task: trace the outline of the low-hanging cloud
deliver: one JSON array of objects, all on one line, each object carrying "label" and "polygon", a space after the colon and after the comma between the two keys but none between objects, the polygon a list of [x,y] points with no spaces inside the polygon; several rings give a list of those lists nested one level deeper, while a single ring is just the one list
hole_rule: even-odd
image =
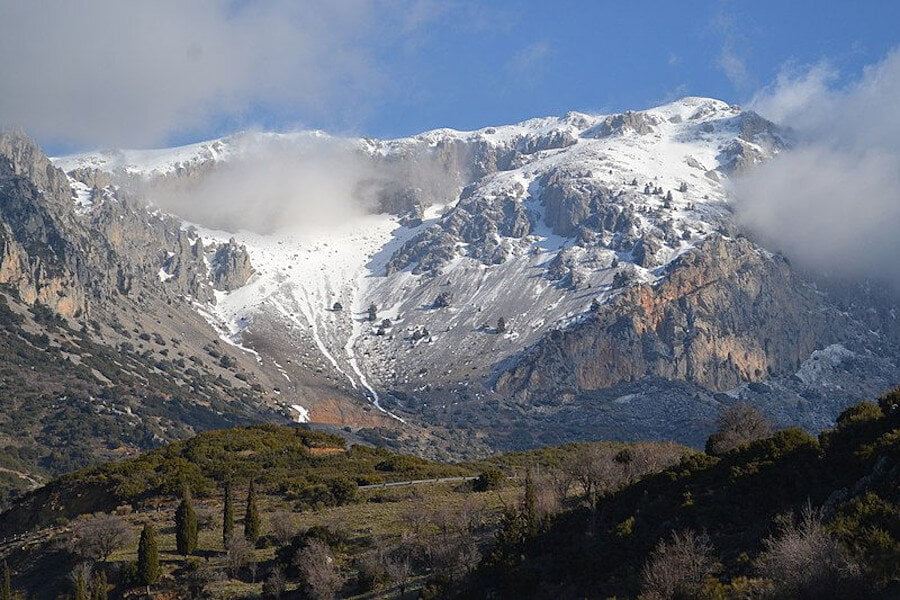
[{"label": "low-hanging cloud", "polygon": [[365,214],[384,212],[404,213],[409,205],[399,200],[412,196],[424,205],[447,202],[456,195],[464,176],[424,148],[393,160],[361,150],[358,140],[323,135],[315,132],[278,135],[251,132],[232,137],[228,159],[195,169],[194,172],[122,182],[153,205],[188,221],[210,228],[233,232],[243,230],[266,234],[277,231],[316,232],[344,225]]},{"label": "low-hanging cloud", "polygon": [[120,0],[42,1],[0,0],[0,81],[4,82],[0,102],[0,121],[20,126],[43,140],[78,146],[136,147],[162,143],[174,135],[234,121],[241,123],[259,109],[297,120],[304,115],[346,112],[350,122],[355,111],[365,111],[365,102],[387,82],[374,58],[384,30],[394,23],[403,35],[411,35],[420,19],[410,24],[406,15],[422,0],[310,0],[302,2],[287,0],[155,0],[151,2],[124,2]]},{"label": "low-hanging cloud", "polygon": [[744,223],[774,247],[808,268],[848,277],[876,277],[900,284],[900,265],[897,241],[900,237],[900,102],[900,49],[895,49],[882,61],[867,68],[854,83],[836,88],[837,73],[825,63],[792,74],[783,73],[773,85],[757,94],[749,105],[757,112],[795,130],[798,142],[794,149],[786,151],[736,182],[739,214]]}]

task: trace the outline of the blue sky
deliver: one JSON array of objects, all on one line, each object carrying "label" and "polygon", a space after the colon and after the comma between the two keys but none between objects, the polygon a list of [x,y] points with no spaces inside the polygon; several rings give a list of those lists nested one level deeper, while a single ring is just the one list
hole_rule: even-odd
[{"label": "blue sky", "polygon": [[833,0],[780,2],[559,0],[555,1],[377,0],[366,1],[200,0],[188,3],[164,0],[140,6],[108,0],[86,0],[75,9],[60,0],[37,3],[0,0],[0,53],[7,57],[0,67],[0,79],[18,92],[0,98],[0,121],[22,125],[53,151],[101,146],[148,146],[196,141],[249,127],[271,129],[316,128],[338,133],[384,137],[401,136],[443,126],[468,129],[576,110],[598,112],[646,107],[686,95],[710,96],[741,104],[785,69],[798,71],[826,60],[839,75],[833,86],[860,77],[865,66],[879,62],[898,43],[899,1],[842,2]]},{"label": "blue sky", "polygon": [[502,16],[501,26],[467,27],[463,23],[448,27],[438,22],[428,29],[419,52],[395,58],[399,84],[362,124],[363,131],[378,136],[396,136],[444,125],[465,129],[576,110],[589,112],[644,107],[686,95],[711,96],[734,102],[744,102],[761,86],[771,82],[782,68],[801,67],[826,59],[847,76],[857,76],[864,65],[879,61],[898,41],[900,2],[634,2],[565,1],[495,2],[489,4]]}]

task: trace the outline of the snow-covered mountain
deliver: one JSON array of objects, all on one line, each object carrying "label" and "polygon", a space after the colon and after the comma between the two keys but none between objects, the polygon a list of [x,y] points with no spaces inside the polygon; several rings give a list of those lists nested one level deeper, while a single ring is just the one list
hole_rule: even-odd
[{"label": "snow-covered mountain", "polygon": [[[414,439],[421,430],[462,430],[501,446],[586,437],[672,437],[697,443],[720,404],[743,396],[762,403],[782,421],[823,427],[842,403],[892,383],[897,371],[895,333],[875,330],[792,271],[788,263],[743,237],[733,220],[729,179],[790,146],[789,133],[753,113],[711,98],[686,98],[649,110],[610,115],[572,114],[468,132],[442,129],[399,140],[339,139],[315,131],[290,134],[249,133],[173,149],[93,153],[52,159],[69,176],[78,218],[89,219],[109,195],[131,193],[157,201],[176,194],[182,202],[236,189],[247,196],[240,210],[254,212],[254,187],[241,188],[242,163],[275,160],[291,174],[320,153],[341,153],[340,185],[292,190],[301,209],[281,212],[291,217],[263,228],[221,230],[215,212],[163,207],[186,218],[183,231],[202,242],[209,271],[229,280],[205,297],[190,297],[190,305],[230,342],[255,358],[279,399],[297,420],[393,428]],[[309,194],[318,207],[341,206],[339,218],[327,227],[309,227],[301,216]],[[180,281],[182,265],[162,249],[158,279],[163,287]],[[836,372],[844,378],[844,390],[830,388]],[[230,173],[227,187],[205,184]]]}]

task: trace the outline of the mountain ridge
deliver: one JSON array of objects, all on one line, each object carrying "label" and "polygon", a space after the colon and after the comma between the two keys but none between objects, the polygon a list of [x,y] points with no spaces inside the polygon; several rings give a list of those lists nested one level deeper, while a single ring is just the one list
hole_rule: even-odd
[{"label": "mountain ridge", "polygon": [[[816,431],[829,425],[849,397],[871,396],[896,383],[898,333],[891,330],[892,297],[838,295],[745,236],[734,216],[729,179],[791,146],[789,131],[722,101],[690,97],[652,110],[595,116],[577,113],[468,132],[438,130],[398,140],[343,140],[319,133],[240,136],[147,155],[143,166],[126,152],[117,167],[92,155],[49,160],[21,135],[0,135],[7,167],[0,211],[9,239],[0,258],[2,280],[15,288],[8,301],[27,312],[39,300],[110,349],[131,348],[149,368],[171,376],[183,390],[169,404],[195,410],[191,381],[199,361],[222,397],[240,400],[216,408],[217,418],[306,420],[419,454],[442,457],[584,439],[667,438],[700,445],[721,406],[743,399],[761,404],[781,424],[800,424]],[[58,235],[64,251],[41,259],[42,247],[24,246],[37,230],[18,219],[14,206],[30,206]],[[154,339],[180,339],[177,359]],[[141,419],[139,401],[128,406]]]}]

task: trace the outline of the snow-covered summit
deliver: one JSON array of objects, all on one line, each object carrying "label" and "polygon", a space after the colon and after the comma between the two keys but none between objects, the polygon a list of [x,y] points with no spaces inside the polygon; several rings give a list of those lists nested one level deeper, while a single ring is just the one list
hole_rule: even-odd
[{"label": "snow-covered summit", "polygon": [[[465,131],[448,128],[435,129],[412,136],[388,140],[378,140],[367,138],[352,140],[359,148],[387,153],[398,152],[424,143],[431,146],[442,143],[479,141],[494,146],[507,146],[519,144],[524,140],[537,140],[551,136],[569,135],[572,139],[597,136],[596,127],[617,117],[638,115],[652,127],[663,124],[660,134],[667,130],[665,125],[687,122],[694,125],[721,120],[743,114],[739,108],[712,98],[687,97],[670,103],[640,111],[631,111],[617,115],[594,115],[577,112],[570,112],[560,117],[535,118],[511,125],[485,127],[477,130]],[[244,153],[253,152],[269,144],[306,145],[317,140],[333,140],[338,138],[317,130],[284,133],[247,131],[216,139],[171,148],[93,151],[53,158],[54,164],[67,172],[79,168],[87,168],[152,177],[210,162],[227,161]],[[622,133],[629,129],[626,125],[617,130]]]},{"label": "snow-covered summit", "polygon": [[[207,244],[235,241],[246,246],[255,274],[243,288],[217,294],[216,304],[197,308],[231,341],[253,349],[281,375],[297,403],[316,412],[314,397],[325,388],[368,399],[376,410],[403,412],[404,405],[384,401],[387,389],[419,394],[438,386],[481,386],[499,366],[550,333],[581,321],[632,284],[656,282],[667,276],[667,266],[717,232],[729,233],[726,181],[731,174],[773,154],[785,145],[784,133],[764,119],[719,100],[689,97],[647,110],[605,115],[574,113],[470,131],[439,129],[395,140],[341,139],[317,131],[282,134],[253,132],[171,149],[91,153],[53,159],[64,170],[84,168],[144,179],[203,179],[211,167],[227,166],[230,161],[275,148],[341,148],[368,161],[354,189],[375,185],[377,201],[334,230],[297,233],[289,224],[271,234],[201,230]],[[92,210],[81,198],[80,213]]]}]

